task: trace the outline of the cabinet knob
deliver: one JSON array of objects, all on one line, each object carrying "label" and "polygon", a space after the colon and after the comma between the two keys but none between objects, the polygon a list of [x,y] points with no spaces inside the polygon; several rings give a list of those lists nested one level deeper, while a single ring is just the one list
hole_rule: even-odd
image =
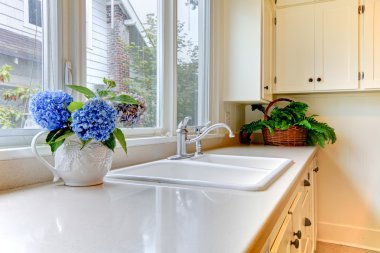
[{"label": "cabinet knob", "polygon": [[305,218],[305,220],[304,225],[307,226],[311,226],[312,224],[310,219],[309,218]]},{"label": "cabinet knob", "polygon": [[311,185],[310,181],[305,179],[303,185],[307,187],[309,187]]},{"label": "cabinet knob", "polygon": [[322,80],[319,76],[317,79],[317,82],[321,82]]},{"label": "cabinet knob", "polygon": [[300,240],[296,239],[295,240],[290,242],[291,245],[295,245],[294,246],[297,250],[299,247],[299,241]]},{"label": "cabinet knob", "polygon": [[265,91],[266,90],[269,90],[269,86],[267,85],[268,86],[264,86]]},{"label": "cabinet knob", "polygon": [[309,78],[308,80],[311,84],[313,82],[313,78]]},{"label": "cabinet knob", "polygon": [[302,237],[302,233],[301,230],[296,231],[298,232],[293,232],[293,236],[295,236],[299,239],[303,238]]},{"label": "cabinet knob", "polygon": [[317,167],[312,170],[316,173],[319,171],[319,167]]}]

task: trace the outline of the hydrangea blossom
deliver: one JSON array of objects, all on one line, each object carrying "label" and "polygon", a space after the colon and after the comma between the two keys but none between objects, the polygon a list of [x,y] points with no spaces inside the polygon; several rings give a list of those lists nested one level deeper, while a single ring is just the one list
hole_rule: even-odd
[{"label": "hydrangea blossom", "polygon": [[138,105],[130,104],[115,104],[115,109],[117,110],[118,114],[118,120],[123,127],[133,127],[139,124],[141,120],[142,120],[147,109],[147,107],[144,99],[140,96],[136,94],[130,93],[125,94],[128,95],[132,97],[137,101],[140,103]]},{"label": "hydrangea blossom", "polygon": [[92,139],[99,141],[106,141],[115,128],[116,124],[116,117],[117,113],[115,109],[100,98],[92,99],[86,104],[82,108],[75,111],[72,116],[72,123],[71,125],[72,129],[79,138],[85,141]]},{"label": "hydrangea blossom", "polygon": [[34,119],[42,128],[50,130],[58,129],[62,128],[66,126],[69,118],[70,117],[70,113],[67,108],[69,104],[73,101],[73,97],[70,95],[62,91],[43,91],[45,92],[40,92],[33,96],[31,100],[29,105],[29,109]]}]

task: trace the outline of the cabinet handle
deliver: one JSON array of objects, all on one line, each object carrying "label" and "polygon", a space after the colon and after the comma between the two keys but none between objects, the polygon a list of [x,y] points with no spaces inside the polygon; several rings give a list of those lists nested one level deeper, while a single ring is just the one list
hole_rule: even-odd
[{"label": "cabinet handle", "polygon": [[322,80],[319,76],[317,79],[317,82],[321,82]]},{"label": "cabinet handle", "polygon": [[301,239],[302,238],[302,234],[301,230],[296,231],[298,232],[293,232],[293,236],[297,236],[298,239]]},{"label": "cabinet handle", "polygon": [[311,226],[312,224],[310,219],[309,218],[305,218],[305,220],[304,224],[307,228],[307,226]]},{"label": "cabinet handle", "polygon": [[319,171],[319,167],[317,167],[312,170],[316,173]]},{"label": "cabinet handle", "polygon": [[295,240],[290,242],[291,245],[295,245],[294,246],[297,250],[299,247],[299,241],[300,240],[296,239]]},{"label": "cabinet handle", "polygon": [[311,84],[313,82],[313,78],[309,78],[308,80]]},{"label": "cabinet handle", "polygon": [[267,85],[268,86],[264,86],[265,91],[266,90],[269,90],[269,86]]},{"label": "cabinet handle", "polygon": [[303,184],[305,187],[309,187],[311,185],[310,181],[309,181],[305,179]]}]

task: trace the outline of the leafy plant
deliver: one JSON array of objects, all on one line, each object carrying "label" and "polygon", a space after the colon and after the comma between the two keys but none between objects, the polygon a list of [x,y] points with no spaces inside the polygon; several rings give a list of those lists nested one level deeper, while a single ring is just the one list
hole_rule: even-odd
[{"label": "leafy plant", "polygon": [[9,83],[10,77],[10,71],[13,70],[13,67],[9,65],[5,64],[0,68],[0,81],[3,82],[8,81]]},{"label": "leafy plant", "polygon": [[309,108],[307,104],[300,102],[292,102],[284,108],[275,107],[272,111],[268,119],[264,119],[252,122],[248,124],[243,125],[240,130],[240,133],[246,132],[246,133],[250,134],[254,132],[263,128],[267,128],[272,135],[275,129],[282,130],[286,130],[292,126],[296,126],[304,128],[308,130],[307,145],[314,145],[318,144],[319,146],[324,147],[326,143],[336,143],[336,135],[334,129],[327,124],[322,122],[318,122],[315,118],[317,115],[306,116],[306,113]]},{"label": "leafy plant", "polygon": [[93,91],[83,86],[71,85],[67,85],[72,89],[84,95],[88,100],[87,102],[73,101],[73,96],[61,91],[50,92],[52,91],[39,92],[31,99],[30,110],[35,121],[41,126],[50,131],[46,139],[53,153],[64,143],[65,139],[75,134],[82,142],[83,147],[93,140],[98,141],[113,151],[118,140],[125,153],[127,149],[124,135],[122,131],[116,127],[116,120],[117,112],[109,103],[116,102],[128,104],[139,104],[133,97],[124,94],[116,95],[112,90],[116,85],[114,81],[104,78],[104,82],[106,85],[106,89],[102,90]]}]

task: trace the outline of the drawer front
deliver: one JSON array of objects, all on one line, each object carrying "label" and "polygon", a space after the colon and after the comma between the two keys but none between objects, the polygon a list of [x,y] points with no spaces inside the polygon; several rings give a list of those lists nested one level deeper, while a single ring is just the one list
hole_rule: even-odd
[{"label": "drawer front", "polygon": [[291,243],[290,245],[292,238],[292,218],[291,214],[288,214],[285,219],[277,235],[275,240],[271,247],[270,252],[271,253],[291,253]]}]

